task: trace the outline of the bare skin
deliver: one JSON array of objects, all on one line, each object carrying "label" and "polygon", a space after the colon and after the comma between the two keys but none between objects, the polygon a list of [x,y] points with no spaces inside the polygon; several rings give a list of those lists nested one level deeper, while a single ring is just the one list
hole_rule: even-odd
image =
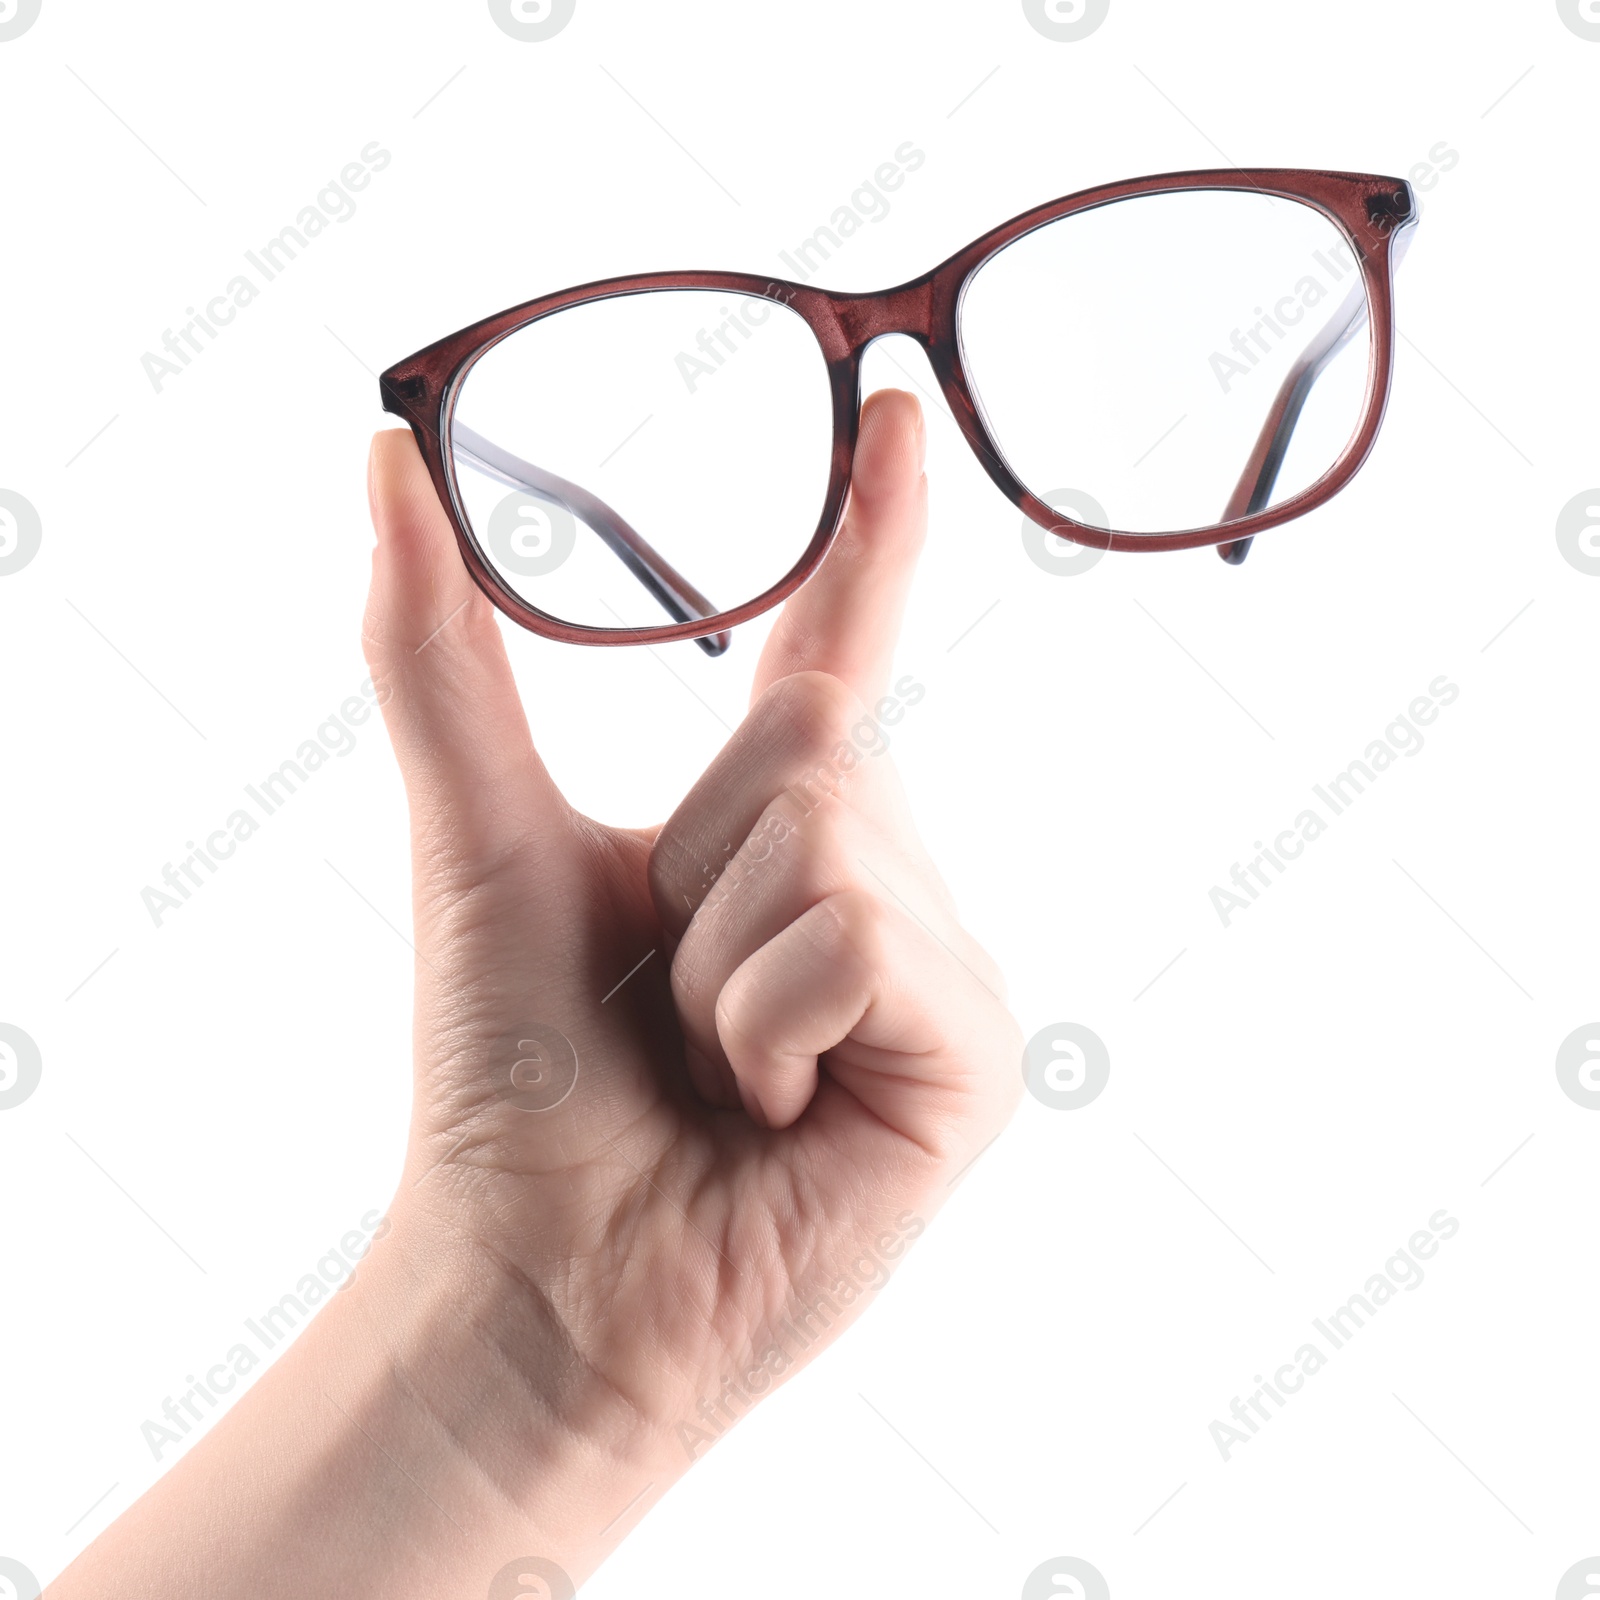
[{"label": "bare skin", "polygon": [[611,829],[570,808],[535,752],[493,609],[471,584],[409,433],[379,433],[369,467],[376,547],[365,644],[411,804],[416,947],[414,1112],[405,1170],[381,1237],[353,1280],[219,1424],[49,1588],[51,1597],[472,1597],[569,1595],[717,1436],[846,1327],[947,1195],[950,1182],[1001,1131],[1019,1098],[1021,1042],[994,965],[966,931],[914,831],[888,756],[868,754],[858,733],[881,696],[926,517],[922,419],[914,398],[889,390],[866,403],[848,520],[821,571],[789,601],[761,656],[748,717],[671,818],[657,829]]}]

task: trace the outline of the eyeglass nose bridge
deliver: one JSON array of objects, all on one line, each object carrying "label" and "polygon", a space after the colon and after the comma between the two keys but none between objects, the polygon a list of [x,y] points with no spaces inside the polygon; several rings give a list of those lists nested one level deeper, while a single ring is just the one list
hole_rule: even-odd
[{"label": "eyeglass nose bridge", "polygon": [[886,291],[862,295],[819,290],[812,316],[832,372],[837,413],[845,419],[836,442],[836,473],[847,483],[860,412],[862,356],[873,343],[889,335],[904,335],[920,345],[929,364],[936,388],[966,442],[996,485],[1019,504],[1022,491],[1000,456],[962,367],[954,314],[963,278],[952,273],[953,262]]},{"label": "eyeglass nose bridge", "polygon": [[887,335],[904,333],[928,349],[935,339],[935,286],[933,274],[928,274],[900,286],[873,294],[855,295],[832,293],[828,295],[847,354],[857,359],[872,342]]}]

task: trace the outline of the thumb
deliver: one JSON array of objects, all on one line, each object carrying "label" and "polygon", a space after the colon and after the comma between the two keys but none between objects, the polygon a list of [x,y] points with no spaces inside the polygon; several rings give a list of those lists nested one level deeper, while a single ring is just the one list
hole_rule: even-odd
[{"label": "thumb", "polygon": [[862,409],[848,505],[842,525],[820,568],[787,602],[766,643],[752,688],[752,704],[775,682],[801,671],[822,671],[843,680],[869,706],[878,698],[888,677],[903,609],[927,525],[927,484],[922,472],[926,432],[918,401],[905,391],[885,390],[870,396]]},{"label": "thumb", "polygon": [[369,497],[377,542],[363,634],[365,652],[407,788],[416,850],[436,864],[480,865],[557,826],[564,828],[573,815],[534,749],[493,607],[473,581],[456,547],[454,532],[412,436],[404,429],[376,433],[369,460]]}]

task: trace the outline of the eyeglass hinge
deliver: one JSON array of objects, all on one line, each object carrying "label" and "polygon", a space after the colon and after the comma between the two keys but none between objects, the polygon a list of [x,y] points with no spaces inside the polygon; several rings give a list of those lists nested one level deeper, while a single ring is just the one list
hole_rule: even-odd
[{"label": "eyeglass hinge", "polygon": [[1385,233],[1405,222],[1412,215],[1412,199],[1408,188],[1402,187],[1396,190],[1368,195],[1366,205],[1369,222],[1381,233]]}]

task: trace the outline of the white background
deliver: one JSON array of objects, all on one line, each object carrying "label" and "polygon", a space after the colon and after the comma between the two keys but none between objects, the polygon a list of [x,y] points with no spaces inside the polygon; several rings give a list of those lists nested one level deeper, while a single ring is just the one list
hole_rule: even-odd
[{"label": "white background", "polygon": [[[1597,1014],[1594,654],[1600,582],[1561,557],[1560,508],[1596,481],[1595,105],[1600,49],[1564,24],[1556,5],[1124,1],[1081,43],[1048,41],[1015,3],[686,7],[584,0],[558,38],[516,43],[479,3],[133,7],[45,0],[39,22],[0,49],[0,146],[5,150],[0,486],[28,497],[44,524],[39,556],[0,584],[0,676],[6,695],[0,1017],[39,1043],[41,1087],[0,1119],[0,1550],[48,1579],[158,1475],[139,1428],[393,1188],[407,1109],[410,955],[403,795],[376,722],[158,929],[139,895],[357,689],[369,545],[363,473],[383,365],[499,307],[594,276],[680,267],[771,271],[907,139],[928,159],[817,280],[851,290],[900,282],[1034,202],[1126,175],[1236,162],[1406,174],[1443,142],[1460,160],[1433,184],[1401,280],[1395,397],[1374,457],[1345,494],[1228,568],[1211,551],[1107,558],[1081,577],[1048,577],[937,402],[929,426],[934,523],[897,664],[928,686],[893,738],[924,829],[972,926],[1000,958],[1025,1032],[1073,1020],[1108,1043],[1110,1086],[1084,1110],[1024,1106],[854,1333],[729,1437],[638,1527],[586,1594],[1017,1596],[1032,1569],[1061,1554],[1093,1562],[1116,1596],[1554,1595],[1561,1573],[1598,1548],[1594,1342],[1599,1116],[1560,1091],[1555,1050]],[[723,659],[509,641],[540,747],[578,804],[623,824],[664,817],[741,715],[761,630],[752,625]],[[1224,1463],[1207,1430],[1442,1207],[1460,1232],[1259,1436]],[[373,139],[394,159],[326,233],[158,395],[139,362]],[[1454,706],[1228,929],[1207,896],[1442,673],[1461,689]],[[932,386],[914,345],[870,354],[872,382]]]}]

